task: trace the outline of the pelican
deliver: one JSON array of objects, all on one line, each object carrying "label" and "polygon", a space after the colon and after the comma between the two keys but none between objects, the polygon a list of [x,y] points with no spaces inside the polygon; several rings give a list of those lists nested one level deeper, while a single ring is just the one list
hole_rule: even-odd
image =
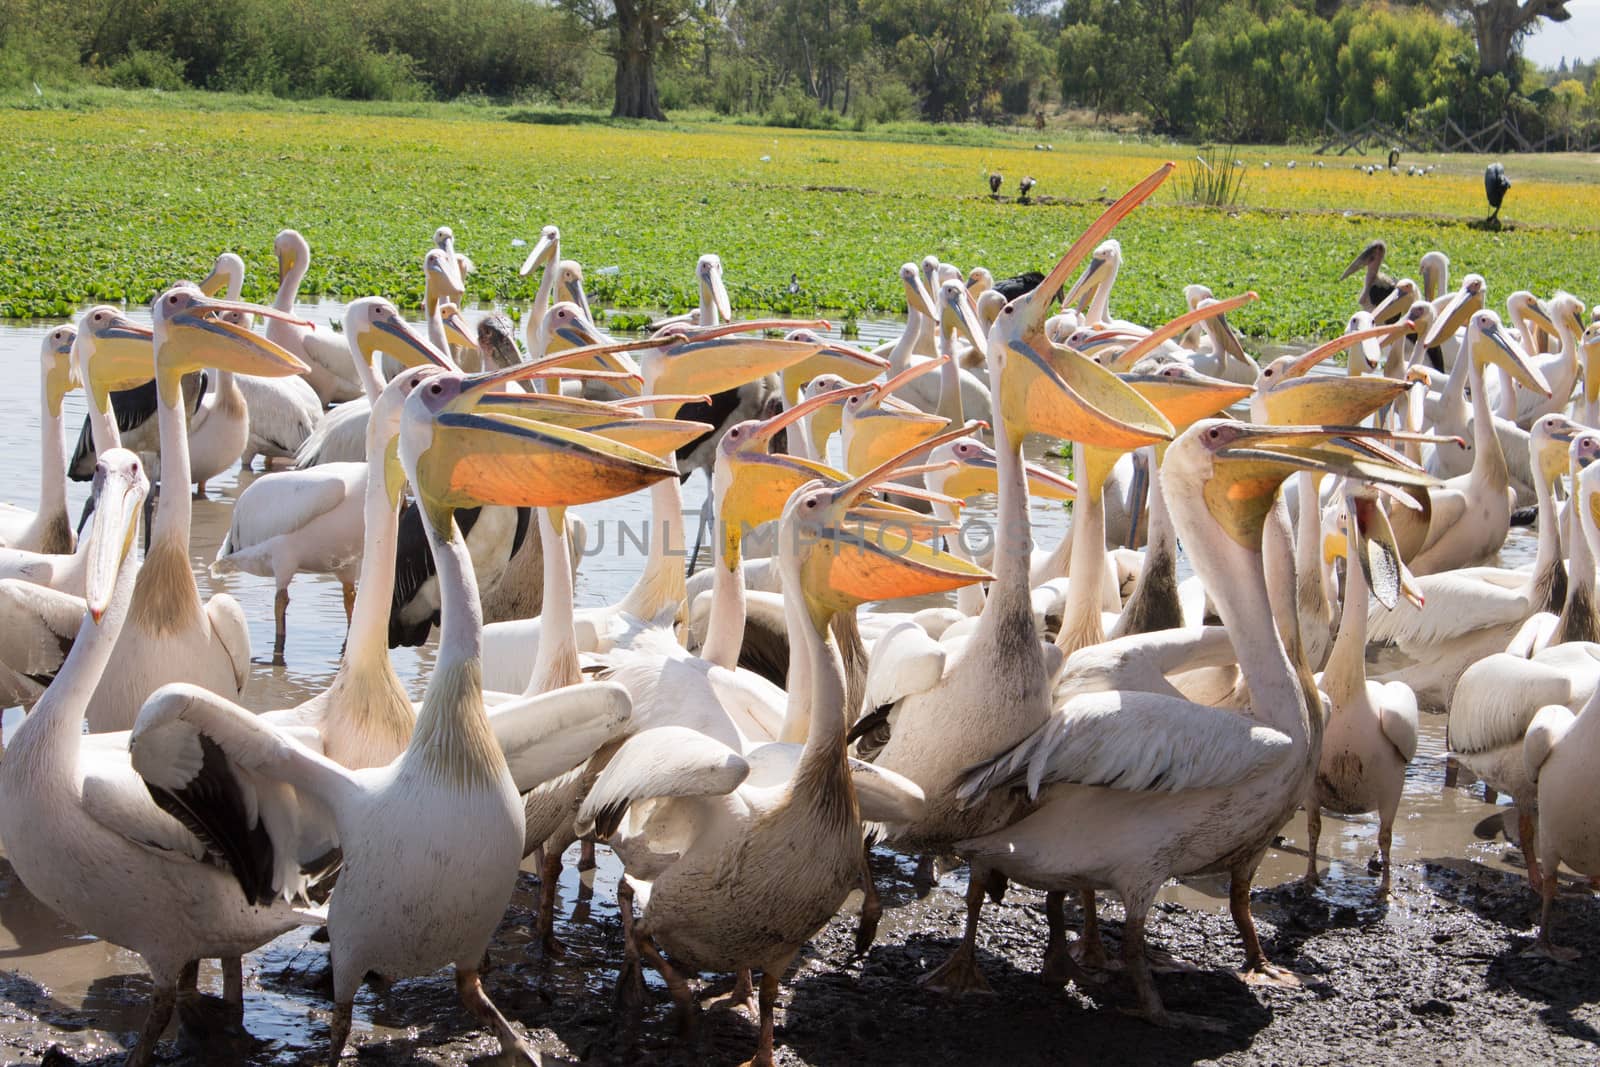
[{"label": "pelican", "polygon": [[30,552],[60,555],[71,553],[76,541],[66,508],[66,464],[64,454],[62,407],[65,395],[80,384],[76,364],[71,354],[78,333],[75,327],[66,324],[45,335],[40,348],[40,484],[38,509],[32,512],[10,505],[0,505],[0,546]]},{"label": "pelican", "polygon": [[[954,842],[1003,828],[1021,814],[1015,798],[997,793],[975,807],[962,808],[954,793],[964,771],[1023,740],[1049,719],[1052,700],[1042,647],[1036,639],[1028,577],[1026,494],[1020,440],[1027,429],[1105,445],[1138,446],[1166,438],[1171,428],[1156,410],[1108,371],[1072,352],[1050,361],[1043,330],[1049,301],[1071,272],[1116,223],[1155,191],[1173,167],[1169,163],[1112,205],[1064,255],[1039,287],[1007,304],[988,335],[990,378],[995,390],[995,451],[999,465],[996,551],[991,567],[995,575],[976,628],[934,689],[908,696],[897,708],[894,730],[874,762],[914,781],[927,795],[926,811],[917,818],[887,825],[887,841],[899,849],[944,854]],[[967,925],[960,945],[944,964],[925,978],[926,984],[949,989],[982,988],[984,981],[975,959],[976,929],[990,868],[978,863],[969,874]]]},{"label": "pelican", "polygon": [[[1495,312],[1482,309],[1471,314],[1461,356],[1467,359],[1472,408],[1473,465],[1471,471],[1430,490],[1430,518],[1427,534],[1417,554],[1406,562],[1418,576],[1478,563],[1497,552],[1505,539],[1516,495],[1510,486],[1506,459],[1493,423],[1484,384],[1484,367],[1499,366],[1524,387],[1546,396],[1550,390],[1539,372],[1530,366],[1525,355],[1508,339]],[[1423,345],[1430,346],[1452,329],[1459,312],[1452,312],[1437,321]]]},{"label": "pelican", "polygon": [[439,654],[408,749],[386,766],[352,772],[217,695],[193,686],[168,686],[145,706],[131,742],[137,768],[152,787],[189,812],[211,841],[235,840],[250,828],[245,813],[220,811],[204,803],[206,784],[196,760],[204,738],[220,749],[248,780],[268,780],[291,788],[295,802],[261,812],[267,840],[253,839],[276,857],[310,834],[336,838],[344,861],[327,919],[335,989],[329,1061],[337,1064],[351,1028],[354,995],[369,971],[395,977],[418,975],[451,963],[464,1007],[495,1030],[504,1056],[535,1064],[537,1056],[486,997],[477,968],[511,897],[524,839],[523,790],[571,768],[627,719],[628,703],[619,687],[596,684],[572,687],[486,712],[481,691],[481,625],[470,558],[450,516],[457,505],[564,506],[617,496],[672,474],[671,467],[625,445],[545,424],[474,415],[471,408],[501,378],[442,372],[426,380],[406,398],[398,454],[423,506],[446,598]]},{"label": "pelican", "polygon": [[[746,784],[752,767],[737,751],[688,729],[667,727],[643,731],[626,741],[591,790],[578,814],[579,827],[609,838],[619,830],[632,805],[655,801],[651,817],[677,822],[673,857],[660,856],[625,875],[621,903],[630,967],[641,957],[662,973],[681,1012],[693,1013],[692,993],[677,967],[731,971],[760,968],[760,1036],[752,1064],[773,1064],[773,1013],[782,975],[806,941],[835,913],[859,880],[863,842],[861,814],[846,752],[845,682],[839,656],[824,637],[833,615],[872,600],[943,591],[984,579],[985,571],[910,541],[900,553],[881,549],[882,521],[872,509],[851,513],[872,486],[894,472],[890,465],[834,488],[811,482],[793,495],[781,518],[780,563],[791,596],[789,618],[796,659],[808,672],[805,745],[789,778],[767,788]],[[861,540],[842,542],[837,538],[848,522],[861,524]],[[632,918],[632,897],[643,902],[642,915]]]},{"label": "pelican", "polygon": [[1561,415],[1546,415],[1535,424],[1530,439],[1535,455],[1540,506],[1538,551],[1531,571],[1525,572],[1489,567],[1458,568],[1417,579],[1425,604],[1402,603],[1370,620],[1370,640],[1396,645],[1414,664],[1383,677],[1409,684],[1425,707],[1449,707],[1463,670],[1484,657],[1504,650],[1518,630],[1536,612],[1559,612],[1565,598],[1566,575],[1560,552],[1560,522],[1554,497],[1555,487],[1568,466],[1568,446],[1582,428]]},{"label": "pelican", "polygon": [[[133,1067],[148,1065],[180,995],[194,993],[197,961],[205,957],[237,957],[313,917],[270,892],[252,899],[236,876],[215,862],[197,835],[158,806],[132,766],[124,737],[86,736],[82,733],[98,682],[112,662],[118,634],[134,610],[136,570],[131,549],[148,482],[137,457],[123,449],[107,449],[97,464],[94,489],[98,501],[87,540],[86,614],[81,633],[54,683],[15,733],[0,769],[0,835],[7,857],[30,892],[72,924],[104,940],[140,954],[155,984],[148,1014],[125,1062]],[[242,998],[242,988],[229,981],[229,1000]]]},{"label": "pelican", "polygon": [[[1197,422],[1169,446],[1163,469],[1173,523],[1227,630],[1251,696],[1249,713],[1238,714],[1162,694],[1123,691],[1077,695],[1022,742],[963,775],[958,795],[970,807],[1025,783],[1031,807],[1017,821],[955,845],[970,861],[1053,893],[1074,887],[1118,891],[1125,905],[1124,961],[1139,996],[1139,1014],[1157,1024],[1172,1023],[1151,978],[1144,946],[1145,917],[1161,885],[1170,877],[1217,871],[1230,873],[1232,913],[1245,939],[1247,975],[1251,981],[1288,981],[1263,955],[1249,910],[1250,876],[1273,837],[1303,798],[1315,767],[1322,717],[1305,669],[1288,653],[1276,627],[1262,560],[1267,540],[1287,556],[1288,516],[1274,505],[1279,485],[1296,470],[1311,468],[1415,483],[1427,476],[1356,461],[1350,453],[1321,444],[1332,434],[1317,428],[1263,427],[1212,419]],[[1050,960],[1064,959],[1059,903],[1052,901]]]},{"label": "pelican", "polygon": [[274,248],[279,270],[279,286],[272,307],[280,313],[278,318],[268,320],[266,334],[268,340],[290,352],[307,366],[306,378],[323,404],[352,400],[362,394],[362,382],[351,372],[347,345],[329,333],[316,331],[312,325],[291,317],[299,287],[309,266],[310,250],[306,239],[294,229],[285,229],[275,237]]},{"label": "pelican", "polygon": [[1366,679],[1365,661],[1368,597],[1390,608],[1403,596],[1418,596],[1399,557],[1392,531],[1374,491],[1356,487],[1345,492],[1349,568],[1339,632],[1318,683],[1330,705],[1315,776],[1305,806],[1308,824],[1306,883],[1314,886],[1319,880],[1316,863],[1323,808],[1346,815],[1376,810],[1379,814],[1378,851],[1382,867],[1378,897],[1387,896],[1391,877],[1390,850],[1394,820],[1403,790],[1406,767],[1416,754],[1418,726],[1417,697],[1404,683],[1374,683]]},{"label": "pelican", "polygon": [[[363,563],[364,511],[369,464],[365,462],[326,463],[308,469],[267,474],[250,483],[235,501],[230,527],[210,568],[213,576],[241,572],[276,580],[273,665],[283,665],[290,583],[297,573],[331,574],[341,582],[348,621],[356,596],[354,583]],[[351,305],[345,316],[345,333],[353,357],[364,359],[363,352],[379,344],[407,349],[411,362],[442,366],[439,355],[404,323],[392,305],[380,298],[366,298]],[[372,455],[371,427],[368,423],[368,455]]]},{"label": "pelican", "polygon": [[1353,259],[1340,276],[1341,281],[1360,271],[1364,271],[1364,280],[1357,299],[1362,310],[1370,312],[1387,298],[1394,288],[1394,281],[1382,273],[1382,267],[1387,251],[1386,243],[1380,239],[1371,242]]},{"label": "pelican", "polygon": [[[130,613],[87,713],[91,732],[129,729],[144,699],[166,682],[187,681],[237,696],[248,676],[250,655],[248,631],[242,610],[232,597],[221,593],[202,603],[188,557],[192,503],[188,492],[163,493],[153,521],[150,542],[134,590]],[[229,310],[281,318],[275,309],[211,299],[194,288],[176,287],[158,297],[154,311],[153,346],[165,472],[177,486],[189,484],[187,437],[182,422],[180,379],[183,374],[202,365],[267,376],[305,373],[306,365],[274,343],[216,316]]]}]

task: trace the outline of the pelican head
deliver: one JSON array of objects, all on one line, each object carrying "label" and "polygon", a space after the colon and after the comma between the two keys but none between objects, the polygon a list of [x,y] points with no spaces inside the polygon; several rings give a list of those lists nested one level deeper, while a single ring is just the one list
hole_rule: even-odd
[{"label": "pelican head", "polygon": [[888,370],[888,360],[874,354],[842,343],[829,341],[809,329],[798,329],[785,334],[787,340],[822,345],[814,356],[783,369],[781,377],[785,403],[792,406],[799,398],[805,384],[823,376],[834,376],[852,385],[867,382]]},{"label": "pelican head", "polygon": [[454,245],[455,241],[455,236],[451,227],[446,225],[436,228],[433,237],[435,247],[453,255],[455,251]]},{"label": "pelican head", "polygon": [[1480,310],[1473,313],[1469,320],[1464,348],[1480,367],[1491,365],[1500,367],[1519,385],[1545,397],[1551,396],[1551,389],[1541,372],[1529,362],[1526,354],[1510,338],[1494,311]]},{"label": "pelican head", "polygon": [[869,495],[878,484],[910,472],[902,467],[910,455],[964,435],[968,428],[960,428],[925,442],[846,483],[830,486],[818,479],[796,491],[783,510],[780,556],[785,564],[798,563],[801,590],[810,618],[820,631],[838,611],[851,611],[864,602],[946,592],[981,581],[992,580],[992,575],[977,566],[922,544],[918,537],[927,520],[913,512],[869,500]]},{"label": "pelican head", "polygon": [[[1095,248],[1083,272],[1064,295],[1061,301],[1064,307],[1074,307],[1086,313],[1101,289],[1111,283],[1120,267],[1122,256],[1120,242],[1115,239],[1107,239]],[[1206,295],[1211,295],[1208,289]]]},{"label": "pelican head", "polygon": [[151,328],[134,322],[115,307],[101,305],[90,308],[80,316],[73,345],[73,358],[77,365],[79,377],[100,411],[109,409],[109,392],[134,387],[149,381],[154,373],[151,344],[153,336]]},{"label": "pelican head", "polygon": [[45,335],[41,343],[41,371],[44,383],[44,393],[48,414],[53,418],[60,418],[65,395],[81,385],[78,367],[73,355],[77,332],[75,327],[69,324],[57,327]]},{"label": "pelican head", "polygon": [[442,369],[453,368],[453,362],[444,354],[438,351],[405,321],[394,303],[380,297],[368,297],[357,300],[347,307],[344,322],[344,333],[355,357],[370,366],[377,353],[386,354],[407,367],[429,365]]},{"label": "pelican head", "polygon": [[446,300],[439,303],[438,310],[447,341],[452,344],[472,348],[477,348],[477,339],[475,333],[467,322],[458,305],[451,301]]},{"label": "pelican head", "polygon": [[112,598],[121,569],[127,564],[145,499],[150,487],[139,457],[126,449],[114,448],[103,453],[97,461],[92,486],[95,508],[86,541],[85,598],[87,610],[95,623],[99,623]]},{"label": "pelican head", "polygon": [[931,297],[922,272],[916,263],[908,262],[900,267],[898,273],[906,299],[908,312],[921,315],[931,320],[938,318],[933,309]]},{"label": "pelican head", "polygon": [[208,296],[214,297],[223,294],[233,296],[241,291],[246,265],[241,257],[231,252],[225,252],[218,255],[209,273],[197,286]]},{"label": "pelican head", "polygon": [[1386,325],[1399,321],[1411,308],[1416,302],[1419,296],[1419,290],[1416,282],[1408,278],[1402,278],[1396,282],[1392,292],[1372,310],[1370,318],[1373,324]]},{"label": "pelican head", "polygon": [[1434,250],[1423,255],[1420,262],[1420,269],[1423,280],[1423,299],[1430,302],[1438,298],[1447,283],[1449,268],[1449,260],[1445,252]]},{"label": "pelican head", "polygon": [[425,289],[425,300],[430,306],[441,300],[458,301],[464,293],[465,287],[456,255],[433,247],[425,254],[423,262]]},{"label": "pelican head", "polygon": [[1387,609],[1394,609],[1402,595],[1420,609],[1424,601],[1423,593],[1403,562],[1395,534],[1376,488],[1366,483],[1346,482],[1345,495],[1347,554],[1359,567],[1373,597]]},{"label": "pelican head", "polygon": [[723,269],[720,257],[714,254],[704,254],[697,261],[696,273],[702,308],[711,308],[723,322],[732,318],[731,309],[728,295],[723,282]]},{"label": "pelican head", "polygon": [[1432,348],[1454,335],[1455,331],[1463,326],[1472,315],[1484,307],[1486,296],[1486,283],[1480,274],[1469,274],[1463,281],[1463,285],[1452,297],[1444,309],[1437,314],[1433,325],[1423,340],[1424,347]]},{"label": "pelican head", "polygon": [[1375,271],[1380,267],[1387,253],[1387,245],[1383,240],[1379,239],[1371,242],[1351,261],[1340,276],[1341,281],[1362,270],[1371,270]]},{"label": "pelican head", "polygon": [[1547,484],[1555,484],[1571,466],[1570,446],[1586,428],[1561,414],[1551,413],[1536,419],[1530,430],[1530,450]]},{"label": "pelican head", "polygon": [[437,535],[448,536],[455,508],[487,505],[561,507],[607,499],[643,488],[663,477],[676,477],[673,466],[640,450],[581,430],[460,410],[507,375],[504,371],[471,377],[454,371],[433,374],[410,393],[403,406],[398,450],[402,464]]},{"label": "pelican head", "polygon": [[1567,343],[1574,343],[1583,335],[1585,328],[1585,306],[1580,299],[1565,291],[1558,291],[1546,305],[1535,300],[1535,308],[1530,308],[1529,317],[1543,328],[1562,335],[1564,339],[1570,334]]},{"label": "pelican head", "polygon": [[280,281],[296,274],[303,276],[305,270],[309,263],[310,250],[307,241],[297,230],[285,229],[277,234],[274,240],[274,252],[277,259]]},{"label": "pelican head", "polygon": [[1582,472],[1594,463],[1600,456],[1600,431],[1584,429],[1575,435],[1568,449],[1569,473],[1576,485]]},{"label": "pelican head", "polygon": [[177,286],[159,296],[153,308],[153,339],[158,387],[171,394],[182,374],[208,367],[262,377],[281,377],[307,373],[306,363],[274,343],[236,323],[221,319],[222,312],[237,311],[308,327],[312,324],[270,307],[212,299],[194,287]]},{"label": "pelican head", "polygon": [[853,473],[877,466],[886,457],[936,433],[949,423],[945,417],[927,412],[893,396],[894,392],[915,379],[931,372],[950,360],[948,355],[915,363],[877,385],[870,391],[850,397],[844,401],[842,427],[845,444],[845,468]]},{"label": "pelican head", "polygon": [[758,331],[829,327],[827,321],[753,320],[694,330],[687,338],[648,350],[640,358],[647,387],[654,392],[712,395],[736,388],[809,359],[828,346],[822,343],[739,335]]},{"label": "pelican head", "polygon": [[974,349],[987,358],[987,332],[979,318],[977,309],[966,287],[958,280],[948,280],[941,283],[939,290],[939,319],[942,330],[963,337]]},{"label": "pelican head", "polygon": [[[545,314],[544,330],[548,340],[544,355],[551,357],[579,348],[590,348],[606,345],[608,340],[593,324],[583,306],[573,301],[563,300],[551,306]],[[624,351],[600,354],[582,362],[565,364],[575,369],[586,369],[632,376],[639,374],[639,365]],[[620,379],[612,384],[625,395],[638,396],[641,390],[637,381]]]},{"label": "pelican head", "polygon": [[[1349,377],[1311,376],[1307,372],[1333,355],[1357,345],[1374,345],[1383,339],[1406,333],[1406,324],[1398,323],[1385,326],[1369,326],[1348,332],[1301,355],[1280,357],[1264,368],[1252,406],[1252,415],[1259,421],[1275,425],[1318,424],[1350,425],[1358,422],[1414,384],[1412,380],[1370,376]],[[1368,321],[1363,313],[1351,319]]]},{"label": "pelican head", "polygon": [[[928,461],[935,468],[924,475],[924,484],[932,491],[963,500],[979,494],[998,492],[998,458],[995,451],[975,437],[965,436],[939,446],[929,452]],[[1045,467],[1030,462],[1024,465],[1029,498],[1063,501],[1075,498],[1077,489],[1072,481]]]},{"label": "pelican head", "polygon": [[993,274],[987,268],[979,266],[972,269],[967,276],[966,285],[975,300],[980,298],[983,294],[992,290],[994,282]]},{"label": "pelican head", "polygon": [[549,267],[555,260],[559,253],[560,232],[557,226],[549,225],[543,228],[541,235],[519,269],[519,276],[526,277],[540,266]]}]

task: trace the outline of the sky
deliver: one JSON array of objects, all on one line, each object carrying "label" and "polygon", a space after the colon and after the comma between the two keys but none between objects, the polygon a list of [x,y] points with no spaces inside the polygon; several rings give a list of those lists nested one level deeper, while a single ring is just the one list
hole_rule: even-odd
[{"label": "sky", "polygon": [[1555,67],[1563,56],[1570,62],[1575,59],[1594,59],[1600,56],[1600,0],[1568,0],[1567,8],[1572,17],[1565,23],[1554,23],[1541,19],[1539,29],[1525,41],[1523,51],[1525,56],[1541,67]]}]

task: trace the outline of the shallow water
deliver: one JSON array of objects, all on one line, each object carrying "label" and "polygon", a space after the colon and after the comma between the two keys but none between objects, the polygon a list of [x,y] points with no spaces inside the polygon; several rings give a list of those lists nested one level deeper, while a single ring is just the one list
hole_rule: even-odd
[{"label": "shallow water", "polygon": [[[62,1030],[40,1035],[35,1024],[0,1016],[0,1060],[9,1055],[4,1047],[38,1047],[73,1030],[78,1052],[115,1050],[115,1036],[138,1028],[148,988],[137,956],[94,940],[64,924],[28,893],[0,858],[0,958],[12,975],[6,990],[15,1006],[49,1019]],[[1393,842],[1396,864],[1445,857],[1470,857],[1486,864],[1502,864],[1503,846],[1476,841],[1471,828],[1492,810],[1464,789],[1444,789],[1444,717],[1424,714],[1418,755],[1412,766]],[[335,672],[345,626],[340,586],[331,578],[302,574],[292,586],[285,668],[256,663],[242,699],[249,708],[263,710],[294,705],[317,691]],[[246,1028],[281,1051],[257,1062],[294,1062],[295,1052],[325,1040],[324,997],[270,978],[306,966],[300,959],[323,954],[298,931],[279,939],[247,959]],[[36,507],[38,479],[37,353],[40,340],[56,323],[0,322],[0,373],[11,386],[0,394],[0,500]],[[228,528],[232,501],[256,474],[234,470],[211,482],[209,499],[195,502],[192,553],[202,596],[226,590],[243,604],[257,660],[267,655],[273,641],[273,583],[242,574],[213,579],[206,568]],[[1326,878],[1322,892],[1333,904],[1365,904],[1376,882],[1365,867],[1375,848],[1377,816],[1326,817],[1320,847]],[[604,551],[584,560],[575,589],[579,607],[613,602],[625,592],[638,573],[643,554],[612,534]],[[1265,886],[1299,877],[1304,872],[1305,821],[1298,815],[1283,831],[1280,847],[1269,850],[1256,884]],[[637,527],[648,515],[648,495],[640,494],[578,510],[593,531],[598,525]],[[375,994],[366,990],[357,1001],[356,1038],[403,1033],[414,1024],[388,1017]],[[1226,881],[1206,879],[1167,887],[1166,898],[1213,911],[1226,906]],[[420,696],[433,652],[432,647],[395,650],[395,665],[415,696]],[[591,918],[614,919],[615,864],[602,847]],[[1061,507],[1037,503],[1032,510],[1035,539],[1043,547],[1057,543],[1068,522]],[[1534,540],[1527,530],[1513,530],[1502,560],[1511,566],[1532,558]],[[66,399],[68,454],[83,422],[84,399],[81,391]],[[862,321],[861,344],[872,345],[899,329],[894,321]],[[342,304],[323,303],[297,307],[297,313],[319,323],[343,316]],[[570,914],[580,882],[569,863],[561,886],[563,914]],[[695,476],[684,487],[684,508],[694,514],[703,502],[704,480]],[[576,979],[597,987],[614,977],[614,959]],[[69,507],[75,516],[87,495],[87,483],[69,483]],[[220,977],[212,964],[202,968],[202,988],[220,993]],[[1030,457],[1062,467],[1033,440]],[[992,517],[992,500],[969,508],[972,517]],[[596,944],[583,944],[583,955],[599,952]],[[952,884],[965,876],[957,873],[944,876]]]}]

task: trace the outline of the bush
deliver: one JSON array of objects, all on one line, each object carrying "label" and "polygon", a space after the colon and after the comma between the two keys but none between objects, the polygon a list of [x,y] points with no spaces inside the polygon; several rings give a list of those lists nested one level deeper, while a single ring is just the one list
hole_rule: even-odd
[{"label": "bush", "polygon": [[105,70],[104,80],[107,84],[124,89],[154,89],[168,91],[177,91],[187,87],[184,75],[184,64],[174,57],[150,51],[134,50]]},{"label": "bush", "polygon": [[837,129],[841,118],[836,112],[824,108],[811,96],[793,89],[788,89],[778,95],[774,100],[764,116],[765,123],[770,126],[806,129]]}]

